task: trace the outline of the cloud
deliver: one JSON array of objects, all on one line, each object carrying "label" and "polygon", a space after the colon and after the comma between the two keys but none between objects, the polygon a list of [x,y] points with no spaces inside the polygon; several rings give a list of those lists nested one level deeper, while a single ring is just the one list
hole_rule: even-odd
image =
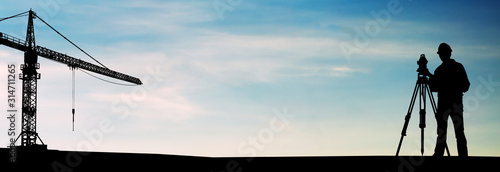
[{"label": "cloud", "polygon": [[107,104],[110,111],[119,115],[124,115],[133,118],[140,118],[155,119],[161,121],[179,123],[207,113],[208,112],[193,102],[187,97],[185,95],[184,89],[178,86],[165,83],[155,83],[159,85],[154,88],[150,85],[139,86],[132,88],[125,92],[115,92],[115,91],[107,93],[100,92],[94,93],[90,93],[90,99]]},{"label": "cloud", "polygon": [[371,71],[367,68],[357,68],[345,66],[332,67],[330,66],[303,66],[301,67],[295,67],[290,70],[298,71],[296,72],[285,74],[287,73],[283,74],[284,76],[305,77],[314,77],[318,76],[325,77],[345,77],[350,76],[354,74],[360,73],[365,74],[369,73]]},{"label": "cloud", "polygon": [[289,69],[295,69],[295,65],[305,59],[315,56],[332,56],[330,49],[336,44],[336,40],[325,38],[295,37],[276,36],[240,35],[221,33],[213,33],[213,34],[194,40],[186,45],[190,47],[198,47],[195,49],[184,48],[183,55],[179,55],[190,65],[204,74],[200,75],[208,75],[214,79],[229,83],[262,82],[272,82],[280,78],[281,71]]},{"label": "cloud", "polygon": [[353,69],[348,67],[344,67],[346,66],[342,67],[333,67],[332,69],[333,71],[344,72],[348,72],[353,71]]}]

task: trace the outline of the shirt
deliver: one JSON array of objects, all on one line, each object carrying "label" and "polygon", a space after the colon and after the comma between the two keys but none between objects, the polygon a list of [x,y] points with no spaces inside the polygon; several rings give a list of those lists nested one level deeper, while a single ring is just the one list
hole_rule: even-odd
[{"label": "shirt", "polygon": [[457,62],[453,59],[449,59],[451,60],[444,61],[435,71],[433,76],[429,78],[429,87],[432,92],[438,92],[438,97],[447,96],[462,96],[464,92],[468,91],[470,84],[465,70],[462,64]]}]

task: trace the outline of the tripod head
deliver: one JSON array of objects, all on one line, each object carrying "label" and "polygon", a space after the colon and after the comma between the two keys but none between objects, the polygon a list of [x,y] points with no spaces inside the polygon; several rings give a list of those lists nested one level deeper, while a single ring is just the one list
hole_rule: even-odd
[{"label": "tripod head", "polygon": [[421,54],[420,57],[420,58],[417,62],[417,63],[419,66],[419,68],[417,70],[419,76],[422,75],[427,75],[427,73],[429,73],[427,68],[427,64],[428,62],[426,58],[425,59],[425,54]]},{"label": "tripod head", "polygon": [[425,58],[425,54],[421,54],[420,57],[420,58],[417,62],[417,63],[419,66],[418,70],[417,68],[418,76],[418,80],[417,78],[418,83],[420,83],[427,84],[428,80],[428,76],[430,76],[432,75],[429,71],[427,67],[427,63],[428,63],[427,59]]}]

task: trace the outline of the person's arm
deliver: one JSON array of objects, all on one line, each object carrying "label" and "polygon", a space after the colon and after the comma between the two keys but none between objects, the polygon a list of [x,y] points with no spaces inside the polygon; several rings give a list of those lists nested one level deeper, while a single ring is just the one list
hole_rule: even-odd
[{"label": "person's arm", "polygon": [[[428,82],[429,87],[432,93],[433,92],[437,92],[438,90],[438,80],[440,79],[431,73],[430,74],[429,70],[426,68],[419,70],[418,68],[417,72],[419,72],[419,74],[429,77]],[[437,68],[436,71],[434,72],[436,75]]]},{"label": "person's arm", "polygon": [[[430,77],[429,78],[428,82],[429,88],[431,91],[432,92],[438,92],[439,90],[439,77],[435,75],[434,75],[427,70],[426,76]],[[434,74],[437,74],[437,68],[436,71],[435,70]]]},{"label": "person's arm", "polygon": [[470,82],[468,78],[467,74],[463,65],[461,64],[458,66],[460,67],[459,70],[460,77],[461,79],[460,83],[461,88],[460,88],[462,92],[466,92],[468,91],[470,86]]}]

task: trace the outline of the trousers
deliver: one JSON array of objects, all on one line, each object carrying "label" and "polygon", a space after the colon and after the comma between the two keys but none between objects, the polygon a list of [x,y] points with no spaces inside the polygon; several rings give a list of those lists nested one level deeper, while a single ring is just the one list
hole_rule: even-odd
[{"label": "trousers", "polygon": [[466,157],[468,154],[467,142],[464,130],[463,109],[463,105],[462,96],[438,96],[438,103],[437,112],[435,116],[437,123],[437,135],[436,146],[434,152],[434,156],[443,156],[445,149],[446,145],[448,121],[448,118],[451,118],[453,123],[457,143],[458,155]]}]

